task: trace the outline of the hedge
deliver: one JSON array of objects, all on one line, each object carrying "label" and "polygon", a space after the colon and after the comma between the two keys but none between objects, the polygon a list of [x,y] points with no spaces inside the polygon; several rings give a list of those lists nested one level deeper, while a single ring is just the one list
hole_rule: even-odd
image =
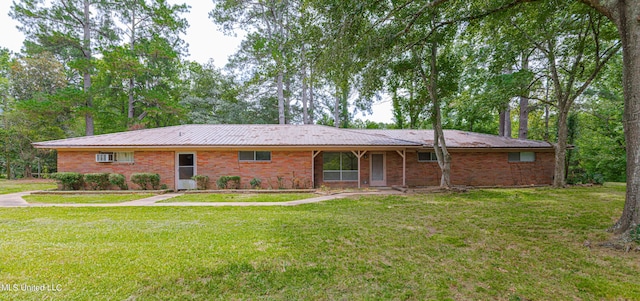
[{"label": "hedge", "polygon": [[83,185],[83,175],[79,173],[75,172],[58,172],[60,173],[55,173],[51,176],[61,185],[63,190],[78,190],[82,189]]},{"label": "hedge", "polygon": [[155,173],[133,173],[130,178],[130,181],[138,185],[141,190],[147,190],[152,189],[156,190],[160,188],[160,175]]}]

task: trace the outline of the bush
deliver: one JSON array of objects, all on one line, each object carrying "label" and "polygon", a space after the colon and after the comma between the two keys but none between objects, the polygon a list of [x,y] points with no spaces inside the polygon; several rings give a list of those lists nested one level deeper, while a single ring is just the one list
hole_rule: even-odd
[{"label": "bush", "polygon": [[262,183],[261,179],[257,178],[253,178],[250,182],[251,188],[256,189],[260,188]]},{"label": "bush", "polygon": [[118,187],[122,190],[127,190],[128,188],[127,184],[126,183],[126,178],[124,175],[120,174],[109,174],[109,182],[113,185],[117,186]]},{"label": "bush", "polygon": [[216,182],[218,188],[221,189],[236,189],[240,188],[240,182],[241,178],[238,176],[221,176]]},{"label": "bush", "polygon": [[141,190],[147,190],[152,189],[157,190],[160,186],[160,175],[152,173],[133,173],[130,178],[130,181],[138,185]]},{"label": "bush", "polygon": [[192,180],[195,180],[197,185],[197,189],[200,190],[206,190],[208,187],[209,181],[209,177],[205,175],[196,175],[192,177]]},{"label": "bush", "polygon": [[91,190],[104,190],[108,189],[110,183],[109,180],[109,173],[87,173],[89,174],[85,174],[83,178],[85,183],[88,185]]},{"label": "bush", "polygon": [[75,172],[60,172],[52,175],[53,180],[54,179],[61,185],[63,190],[80,190],[83,186],[83,178],[82,174]]}]

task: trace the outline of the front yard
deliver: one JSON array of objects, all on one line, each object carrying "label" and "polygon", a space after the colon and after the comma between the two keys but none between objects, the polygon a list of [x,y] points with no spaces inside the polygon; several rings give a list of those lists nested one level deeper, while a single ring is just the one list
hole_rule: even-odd
[{"label": "front yard", "polygon": [[[554,189],[515,189],[477,190],[459,194],[437,194],[405,196],[370,196],[289,207],[138,207],[86,208],[0,208],[0,300],[144,300],[279,299],[284,300],[353,299],[549,300],[640,299],[640,252],[627,253],[597,246],[611,236],[605,230],[618,218],[623,206],[624,185],[602,187]],[[22,290],[38,286],[49,289],[44,291]]]},{"label": "front yard", "polygon": [[20,192],[24,191],[47,190],[52,190],[57,188],[57,184],[52,180],[27,179],[23,180],[12,180],[0,179],[0,194],[6,194]]},{"label": "front yard", "polygon": [[232,193],[194,193],[186,194],[162,201],[161,202],[171,203],[178,202],[285,202],[305,199],[319,196],[312,193],[277,193],[277,191],[274,193],[266,193],[256,194],[246,193],[242,194]]},{"label": "front yard", "polygon": [[151,197],[153,195],[151,194],[130,193],[132,194],[36,194],[24,196],[23,199],[29,203],[68,204],[97,204],[120,203]]}]

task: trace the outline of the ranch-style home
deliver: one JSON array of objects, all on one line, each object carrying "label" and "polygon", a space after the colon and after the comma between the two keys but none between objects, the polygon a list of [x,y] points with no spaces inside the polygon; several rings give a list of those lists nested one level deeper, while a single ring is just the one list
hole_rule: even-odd
[{"label": "ranch-style home", "polygon": [[[132,173],[144,172],[159,173],[162,183],[170,189],[195,189],[194,175],[207,175],[213,187],[220,176],[241,176],[241,188],[249,188],[252,179],[259,179],[262,188],[283,188],[344,187],[438,186],[440,179],[440,171],[433,149],[433,130],[385,130],[345,129],[316,125],[181,125],[162,128],[149,129],[34,143],[36,148],[57,150],[59,172],[94,173],[98,172],[119,173],[129,178]],[[444,130],[446,143],[451,155],[451,181],[453,185],[486,186],[550,185],[553,179],[554,155],[552,146],[547,142],[515,139],[455,130]]]}]

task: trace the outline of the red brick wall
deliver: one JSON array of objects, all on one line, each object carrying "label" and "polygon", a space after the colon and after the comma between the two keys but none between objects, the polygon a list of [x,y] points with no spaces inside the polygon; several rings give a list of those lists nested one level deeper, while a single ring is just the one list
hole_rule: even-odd
[{"label": "red brick wall", "polygon": [[134,152],[134,163],[99,163],[95,162],[95,156],[99,151],[62,151],[58,150],[58,172],[65,172],[94,173],[100,172],[115,173],[123,174],[126,178],[130,189],[137,189],[137,186],[129,181],[131,174],[141,172],[157,173],[160,175],[161,183],[166,185],[170,189],[174,189],[175,177],[175,156],[174,152],[168,151],[138,151]]},{"label": "red brick wall", "polygon": [[[451,180],[453,185],[480,186],[508,186],[531,185],[549,185],[553,182],[554,152],[537,152],[535,162],[508,162],[508,152],[452,152]],[[420,186],[439,186],[441,173],[437,162],[418,162],[416,151],[407,151],[406,158],[406,185],[411,187]],[[402,185],[402,157],[394,151],[386,152],[387,186]],[[357,187],[358,182],[324,182],[322,174],[322,153],[315,158],[315,181],[316,187],[323,185],[330,187]],[[368,187],[370,164],[369,160],[362,157],[361,162],[361,187]]]},{"label": "red brick wall", "polygon": [[[197,160],[197,174],[210,176],[210,188],[215,188],[215,182],[221,176],[241,176],[241,188],[249,188],[251,179],[259,177],[262,181],[262,188],[279,188],[278,176],[282,178],[281,183],[287,188],[291,188],[294,180],[300,188],[311,187],[311,151],[273,151],[271,162],[239,162],[237,151],[198,151],[196,156]],[[552,152],[536,153],[536,162],[508,162],[508,152],[453,152],[451,178],[453,185],[484,186],[547,185],[552,183],[553,178],[554,156]],[[119,173],[125,175],[128,181],[133,172],[149,172],[161,174],[161,183],[171,189],[175,189],[175,151],[135,151],[133,164],[119,163],[95,163],[95,151],[58,151],[58,172],[70,171],[84,173],[100,172]],[[438,186],[440,179],[440,172],[437,162],[418,162],[416,151],[406,151],[406,185],[411,186]],[[387,186],[402,185],[402,157],[393,150],[386,153],[386,164]],[[315,188],[323,185],[331,187],[358,187],[358,182],[323,182],[322,161],[322,152],[315,157]],[[366,159],[362,157],[360,163],[361,168],[360,177],[361,187],[369,187],[370,175],[370,151]],[[129,181],[130,188],[136,188]]]},{"label": "red brick wall", "polygon": [[[292,188],[294,181],[299,188],[311,188],[311,151],[271,151],[271,162],[240,162],[238,159],[238,151],[197,151],[197,173],[201,175],[205,175],[209,176],[210,182],[210,188],[215,189],[217,179],[221,176],[241,176],[241,188],[250,188],[250,182],[254,177],[262,180],[262,188],[278,189],[281,184],[286,188]],[[277,177],[281,177],[282,180],[280,185]]]},{"label": "red brick wall", "polygon": [[508,152],[488,152],[486,153],[456,153],[452,154],[452,167],[451,180],[454,185],[485,186],[507,186],[530,185],[547,185],[553,183],[554,156],[554,152],[540,152],[536,153],[535,162],[508,162]]}]

